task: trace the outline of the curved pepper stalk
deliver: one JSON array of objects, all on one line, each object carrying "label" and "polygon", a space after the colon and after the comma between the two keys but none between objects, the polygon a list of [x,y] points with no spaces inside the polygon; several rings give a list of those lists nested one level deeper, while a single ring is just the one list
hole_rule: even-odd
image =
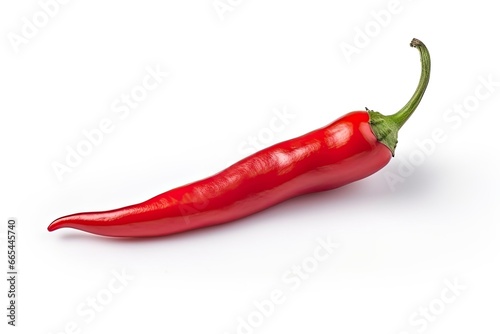
[{"label": "curved pepper stalk", "polygon": [[430,55],[426,46],[419,40],[415,38],[411,41],[410,46],[418,49],[421,57],[421,76],[416,90],[411,98],[403,108],[393,115],[386,116],[376,111],[371,110],[367,110],[370,116],[370,122],[373,131],[378,140],[388,147],[391,151],[392,155],[394,156],[397,143],[398,133],[400,129],[414,112],[419,104],[429,83],[431,66]]}]

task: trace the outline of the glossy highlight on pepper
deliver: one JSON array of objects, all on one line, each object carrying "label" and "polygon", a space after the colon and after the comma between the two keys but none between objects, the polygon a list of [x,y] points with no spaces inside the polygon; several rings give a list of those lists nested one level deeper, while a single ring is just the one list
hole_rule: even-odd
[{"label": "glossy highlight on pepper", "polygon": [[430,57],[427,49],[421,41],[413,39],[410,45],[418,49],[421,57],[422,73],[417,89],[407,104],[395,114],[386,116],[372,110],[351,112],[325,126],[296,138],[273,145],[243,159],[214,175],[198,181],[172,189],[141,203],[107,211],[78,213],[58,218],[49,225],[48,230],[52,231],[65,227],[72,228],[99,235],[115,237],[147,237],[167,235],[233,221],[265,209],[291,198],[308,193],[330,190],[364,178],[376,172],[386,165],[394,154],[397,141],[397,132],[411,115],[418,105],[428,84],[430,72]]}]

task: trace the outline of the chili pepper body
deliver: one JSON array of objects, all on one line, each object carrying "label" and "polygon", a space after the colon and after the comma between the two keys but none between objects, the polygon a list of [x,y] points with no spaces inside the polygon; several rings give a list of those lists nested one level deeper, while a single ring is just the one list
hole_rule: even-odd
[{"label": "chili pepper body", "polygon": [[69,227],[100,235],[118,237],[145,237],[166,235],[224,223],[244,217],[296,196],[308,193],[333,189],[366,177],[379,170],[390,161],[391,151],[377,140],[369,123],[369,114],[365,111],[352,112],[324,127],[287,141],[282,142],[262,150],[234,164],[213,176],[168,191],[141,203],[114,210],[101,212],[80,213],[59,218],[49,226],[50,231],[63,227]]},{"label": "chili pepper body", "polygon": [[299,195],[333,189],[369,176],[386,165],[394,154],[397,141],[397,133],[418,106],[429,82],[430,70],[430,57],[427,49],[421,41],[413,39],[410,45],[420,51],[422,68],[420,80],[417,89],[406,105],[393,115],[386,116],[373,110],[351,112],[328,125],[296,138],[273,145],[245,158],[212,176],[165,192],[141,203],[109,211],[78,213],[62,217],[52,222],[48,228],[49,232],[64,227],[69,227],[104,236],[121,237],[146,237],[167,235],[228,222],[244,217]]}]

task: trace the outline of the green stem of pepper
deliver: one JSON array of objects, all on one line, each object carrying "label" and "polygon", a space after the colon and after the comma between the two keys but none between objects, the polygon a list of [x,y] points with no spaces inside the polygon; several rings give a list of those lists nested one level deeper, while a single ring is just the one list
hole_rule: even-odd
[{"label": "green stem of pepper", "polygon": [[387,116],[375,111],[368,110],[372,130],[379,141],[388,147],[391,151],[393,156],[397,143],[397,134],[400,129],[417,108],[427,88],[430,76],[431,62],[428,50],[424,44],[419,40],[414,38],[411,42],[410,46],[417,48],[420,53],[421,63],[421,77],[415,92],[411,98],[403,108],[394,114]]}]

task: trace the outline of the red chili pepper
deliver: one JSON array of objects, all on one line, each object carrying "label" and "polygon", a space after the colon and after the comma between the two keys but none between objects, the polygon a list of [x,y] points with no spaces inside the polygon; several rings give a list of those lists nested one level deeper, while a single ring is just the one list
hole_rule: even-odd
[{"label": "red chili pepper", "polygon": [[387,164],[394,153],[397,141],[397,132],[417,107],[428,84],[430,73],[430,57],[427,49],[421,41],[413,39],[410,45],[417,48],[420,53],[422,67],[420,80],[417,89],[407,104],[398,112],[388,117],[372,110],[351,112],[324,127],[290,140],[279,143],[258,152],[234,164],[215,175],[168,191],[141,203],[109,211],[80,213],[64,216],[51,223],[47,230],[51,231],[65,227],[69,227],[104,236],[123,237],[145,237],[166,235],[224,223],[238,219],[262,210],[293,197],[308,193],[333,189],[366,177],[377,171]]}]

